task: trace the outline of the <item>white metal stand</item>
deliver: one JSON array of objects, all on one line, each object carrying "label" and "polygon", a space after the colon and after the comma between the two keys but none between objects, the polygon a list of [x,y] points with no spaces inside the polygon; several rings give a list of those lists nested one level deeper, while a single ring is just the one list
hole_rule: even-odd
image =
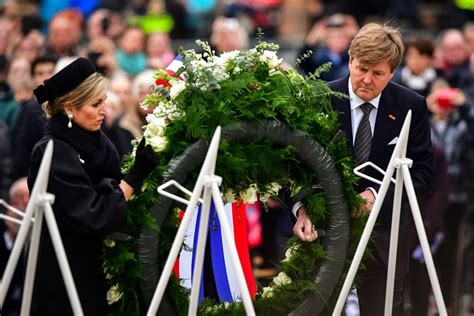
[{"label": "white metal stand", "polygon": [[212,197],[215,204],[215,208],[224,234],[224,239],[230,253],[232,262],[236,272],[239,286],[242,294],[242,299],[247,315],[255,315],[255,313],[238,255],[229,224],[226,219],[224,205],[219,187],[222,181],[221,177],[215,175],[215,168],[221,131],[221,127],[217,127],[211,142],[193,191],[190,200],[188,201],[163,190],[171,185],[176,185],[179,189],[188,194],[191,193],[174,181],[169,181],[158,188],[159,193],[187,205],[186,211],[178,230],[162,273],[147,313],[148,316],[156,315],[160,303],[171,275],[173,266],[181,248],[185,235],[186,230],[195,211],[202,191],[203,193],[202,207],[200,219],[198,240],[196,252],[194,271],[188,315],[196,315],[198,303],[200,284],[202,273],[205,248],[207,237],[207,228]]},{"label": "white metal stand", "polygon": [[[12,206],[8,204],[5,200],[1,199],[0,200],[0,205],[4,207],[6,209],[18,215],[23,218],[25,213]],[[23,224],[22,223],[22,220],[19,219],[5,214],[0,213],[0,220],[2,219],[6,221],[10,221],[19,225]],[[32,222],[34,222],[34,220],[32,217]]]},{"label": "white metal stand", "polygon": [[[398,243],[401,204],[403,185],[405,184],[408,198],[420,243],[426,263],[426,265],[440,315],[445,316],[447,312],[431,254],[414,188],[409,169],[412,165],[412,160],[406,157],[406,152],[412,113],[410,109],[407,115],[400,133],[399,139],[395,147],[386,172],[381,170],[371,162],[367,162],[359,166],[354,169],[355,174],[372,181],[381,185],[374,205],[369,216],[349,270],[332,315],[335,316],[341,315],[346,299],[351,287],[379,213],[390,184],[394,181],[391,177],[397,168],[394,197],[391,230],[388,269],[387,276],[385,304],[384,316],[390,316],[392,312],[397,249]],[[359,170],[367,166],[372,166],[384,174],[383,182],[381,182],[362,173]]]},{"label": "white metal stand", "polygon": [[31,242],[29,248],[28,257],[22,302],[21,315],[26,316],[30,314],[31,301],[36,268],[40,237],[43,219],[44,214],[62,274],[71,304],[74,315],[83,315],[82,309],[63,245],[51,205],[54,203],[54,195],[46,192],[49,177],[53,151],[53,142],[51,139],[47,145],[32,192],[17,235],[16,240],[3,275],[2,281],[0,285],[0,311],[2,307],[22,250],[26,243],[28,234],[33,220],[33,214],[35,219],[32,230]]}]

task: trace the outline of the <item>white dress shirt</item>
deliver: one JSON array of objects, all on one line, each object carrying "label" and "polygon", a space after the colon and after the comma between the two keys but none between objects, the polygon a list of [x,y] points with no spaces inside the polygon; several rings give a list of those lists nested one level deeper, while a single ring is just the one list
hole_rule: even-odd
[{"label": "white dress shirt", "polygon": [[[378,95],[374,98],[368,101],[364,101],[355,94],[352,88],[351,81],[349,77],[348,83],[348,87],[350,103],[351,113],[352,137],[352,144],[354,144],[357,131],[357,129],[363,116],[363,111],[359,106],[367,102],[371,103],[374,106],[370,114],[369,119],[372,134],[373,136],[378,108],[380,102],[381,94]],[[303,205],[301,201],[297,201],[292,208],[292,212],[295,217],[297,217],[297,212],[299,208]],[[377,199],[377,193],[375,189],[371,187],[367,187],[374,195]]]},{"label": "white dress shirt", "polygon": [[[352,144],[354,144],[356,135],[357,129],[363,116],[362,108],[361,110],[360,106],[366,102],[357,96],[353,91],[350,79],[349,77],[348,86],[350,103],[351,111],[352,135]],[[369,120],[371,128],[372,136],[374,131],[377,113],[380,100],[381,94],[380,94],[373,99],[368,101],[367,102],[372,104],[373,108],[370,114]]]}]

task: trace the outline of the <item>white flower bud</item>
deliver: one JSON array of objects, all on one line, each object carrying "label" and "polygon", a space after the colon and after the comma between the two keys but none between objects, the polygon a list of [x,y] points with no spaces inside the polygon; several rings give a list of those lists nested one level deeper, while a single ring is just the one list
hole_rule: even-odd
[{"label": "white flower bud", "polygon": [[107,295],[107,300],[109,305],[111,305],[115,303],[120,300],[123,295],[123,294],[120,290],[119,292],[118,284],[115,284],[108,290]]},{"label": "white flower bud", "polygon": [[256,184],[251,184],[246,190],[239,192],[241,199],[242,197],[243,203],[249,204],[252,204],[256,202],[257,200],[257,188]]},{"label": "white flower bud", "polygon": [[292,281],[290,277],[283,272],[280,272],[273,280],[274,285],[278,286],[287,285],[285,284],[290,284]]}]

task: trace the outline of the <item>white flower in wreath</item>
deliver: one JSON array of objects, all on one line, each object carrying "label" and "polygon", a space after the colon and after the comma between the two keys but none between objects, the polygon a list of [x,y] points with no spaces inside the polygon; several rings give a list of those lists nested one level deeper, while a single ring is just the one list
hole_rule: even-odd
[{"label": "white flower in wreath", "polygon": [[147,140],[150,145],[151,145],[155,152],[159,152],[163,151],[166,147],[168,143],[168,141],[167,137],[163,136],[154,136],[148,139]]},{"label": "white flower in wreath", "polygon": [[278,195],[279,191],[282,187],[279,183],[275,182],[273,182],[268,186],[266,187],[266,191],[260,198],[263,203],[266,203],[270,197]]},{"label": "white flower in wreath", "polygon": [[282,63],[283,59],[278,57],[275,51],[265,50],[264,50],[262,55],[260,55],[260,59],[262,62],[266,62],[270,68],[276,68]]},{"label": "white flower in wreath", "polygon": [[240,53],[240,51],[236,50],[228,52],[226,52],[222,53],[219,58],[221,64],[223,65],[227,65],[227,63],[231,60],[235,60],[236,58]]},{"label": "white flower in wreath", "polygon": [[251,184],[246,190],[240,191],[240,193],[239,194],[243,201],[243,203],[250,204],[252,204],[256,202],[257,200],[257,195],[258,189],[256,184]]},{"label": "white flower in wreath", "polygon": [[115,284],[108,290],[107,295],[107,301],[110,306],[120,300],[123,295],[123,293],[119,290],[118,285],[119,284]]},{"label": "white flower in wreath", "polygon": [[186,82],[183,80],[174,80],[171,87],[169,92],[172,99],[174,99],[178,96],[180,92],[184,90],[186,86]]},{"label": "white flower in wreath", "polygon": [[148,124],[144,133],[147,137],[147,139],[154,136],[163,136],[166,126],[166,121],[164,117],[158,117],[153,114],[148,114],[146,117]]},{"label": "white flower in wreath", "polygon": [[228,189],[224,194],[224,198],[226,203],[232,203],[237,202],[234,191],[232,189]]},{"label": "white flower in wreath", "polygon": [[103,242],[105,246],[111,248],[115,246],[115,240],[112,239],[108,237],[106,238],[105,238]]},{"label": "white flower in wreath", "polygon": [[262,297],[265,298],[271,298],[273,295],[273,288],[271,287],[264,287],[262,293]]},{"label": "white flower in wreath", "polygon": [[287,249],[285,253],[285,259],[282,260],[282,262],[287,262],[298,252],[299,248],[300,247],[296,244]]},{"label": "white flower in wreath", "polygon": [[291,278],[285,273],[284,272],[280,272],[273,280],[274,285],[279,286],[281,286],[289,284],[292,282]]}]

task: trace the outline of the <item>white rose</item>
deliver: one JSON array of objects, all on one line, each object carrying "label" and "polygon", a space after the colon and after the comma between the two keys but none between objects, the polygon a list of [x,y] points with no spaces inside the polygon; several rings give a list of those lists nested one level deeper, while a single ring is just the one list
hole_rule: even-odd
[{"label": "white rose", "polygon": [[260,200],[264,203],[266,203],[271,196],[277,196],[279,191],[282,187],[279,183],[275,182],[272,182],[270,185],[266,186],[266,192],[260,196]]},{"label": "white rose", "polygon": [[297,245],[293,245],[293,246],[288,248],[285,253],[285,260],[288,259],[288,260],[292,258],[295,253],[297,252],[298,248],[298,246]]},{"label": "white rose", "polygon": [[263,288],[262,297],[265,298],[269,298],[273,296],[273,288],[269,287],[265,287]]},{"label": "white rose", "polygon": [[176,80],[176,82],[173,82],[169,92],[172,99],[175,99],[179,94],[185,87],[185,81],[181,80]]},{"label": "white rose", "polygon": [[118,288],[118,284],[115,284],[108,290],[107,295],[107,300],[109,305],[111,305],[116,302],[120,300],[123,295],[123,294]]},{"label": "white rose", "polygon": [[290,284],[292,281],[290,277],[283,272],[280,272],[273,280],[274,285],[278,286],[287,285],[285,284]]},{"label": "white rose", "polygon": [[235,194],[233,190],[231,189],[229,189],[225,192],[224,197],[226,202],[229,203],[233,203],[237,201],[235,197]]},{"label": "white rose", "polygon": [[278,195],[279,190],[283,187],[278,183],[276,182],[272,182],[270,185],[270,190],[274,195]]},{"label": "white rose", "polygon": [[269,193],[264,193],[264,194],[260,196],[260,200],[264,203],[266,203],[270,197],[271,197]]},{"label": "white rose", "polygon": [[257,188],[256,184],[252,184],[245,190],[240,192],[239,194],[243,201],[243,203],[250,204],[255,203],[257,200]]},{"label": "white rose", "polygon": [[111,248],[115,246],[115,241],[113,239],[107,238],[106,239],[105,238],[103,242],[104,244],[104,245]]},{"label": "white rose", "polygon": [[147,139],[155,151],[155,152],[159,152],[163,151],[166,147],[168,143],[168,141],[167,137],[161,136],[154,136],[149,139]]},{"label": "white rose", "polygon": [[239,55],[240,51],[236,50],[234,50],[234,51],[222,53],[219,58],[221,60],[217,63],[224,65],[230,60],[234,59]]},{"label": "white rose", "polygon": [[147,135],[151,137],[158,136],[163,136],[165,131],[165,125],[159,125],[152,123],[151,123],[147,126],[146,131]]},{"label": "white rose", "polygon": [[275,68],[281,64],[282,63],[282,59],[280,57],[280,60],[274,51],[265,50],[263,53],[264,54],[260,56],[260,60],[267,63],[268,64],[270,68]]}]

